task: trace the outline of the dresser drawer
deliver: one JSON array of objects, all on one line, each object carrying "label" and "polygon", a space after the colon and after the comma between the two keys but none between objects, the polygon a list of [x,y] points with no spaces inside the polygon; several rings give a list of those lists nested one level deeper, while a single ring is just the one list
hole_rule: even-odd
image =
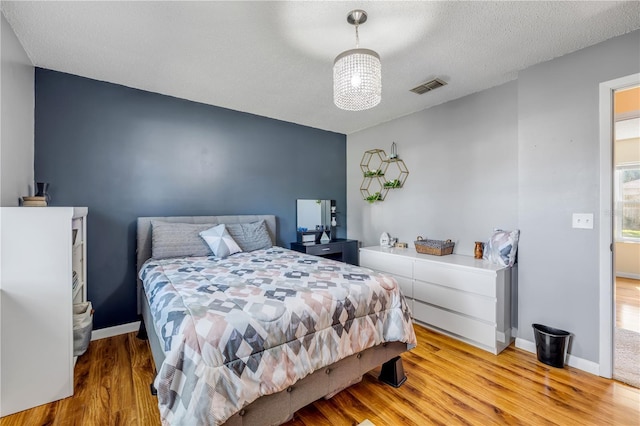
[{"label": "dresser drawer", "polygon": [[373,252],[365,250],[360,250],[360,266],[367,267],[378,271],[385,272],[400,276],[411,277],[413,272],[413,260],[409,258],[391,255],[384,253]]},{"label": "dresser drawer", "polygon": [[413,315],[414,319],[478,343],[484,346],[494,348],[496,343],[496,333],[495,326],[487,323],[451,312],[414,300],[413,303]]},{"label": "dresser drawer", "polygon": [[496,272],[480,270],[476,271],[453,267],[445,264],[437,264],[432,262],[420,261],[416,261],[414,267],[414,278],[418,280],[486,296],[491,297],[496,297]]},{"label": "dresser drawer", "polygon": [[307,246],[306,251],[307,254],[323,256],[324,255],[337,253],[341,253],[343,249],[342,244],[338,243],[332,243],[330,244],[323,244]]},{"label": "dresser drawer", "polygon": [[413,311],[413,306],[414,300],[410,298],[405,298],[405,300],[409,308],[411,314],[411,318],[414,318]]},{"label": "dresser drawer", "polygon": [[419,281],[415,281],[413,287],[413,294],[415,299],[433,305],[461,313],[467,316],[478,318],[491,323],[496,323],[496,299],[472,293],[464,292],[450,288]]},{"label": "dresser drawer", "polygon": [[396,274],[387,274],[394,278],[398,283],[401,290],[403,294],[406,298],[414,298],[414,284],[412,279],[395,275]]}]

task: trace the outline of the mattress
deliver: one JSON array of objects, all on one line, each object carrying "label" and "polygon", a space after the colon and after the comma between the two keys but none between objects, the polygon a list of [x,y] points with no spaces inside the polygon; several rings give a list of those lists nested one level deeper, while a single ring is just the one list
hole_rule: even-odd
[{"label": "mattress", "polygon": [[269,249],[236,254],[224,259],[209,257],[176,258],[146,261],[139,273],[165,358],[156,377],[161,418],[164,424],[220,424],[258,398],[280,392],[316,370],[367,349],[388,342],[404,342],[410,348],[416,345],[409,309],[394,279],[368,269],[275,247]]}]

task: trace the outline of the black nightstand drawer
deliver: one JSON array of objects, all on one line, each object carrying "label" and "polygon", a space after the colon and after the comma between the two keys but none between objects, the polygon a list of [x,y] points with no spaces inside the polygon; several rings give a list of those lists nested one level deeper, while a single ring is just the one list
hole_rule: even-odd
[{"label": "black nightstand drawer", "polygon": [[313,255],[324,257],[335,260],[358,266],[358,240],[342,239],[337,239],[325,244],[314,244],[308,245],[298,242],[292,242],[290,246],[292,250]]},{"label": "black nightstand drawer", "polygon": [[341,243],[330,243],[328,244],[319,244],[307,246],[306,251],[307,254],[316,255],[320,255],[320,256],[329,254],[340,253],[342,252],[343,248]]}]

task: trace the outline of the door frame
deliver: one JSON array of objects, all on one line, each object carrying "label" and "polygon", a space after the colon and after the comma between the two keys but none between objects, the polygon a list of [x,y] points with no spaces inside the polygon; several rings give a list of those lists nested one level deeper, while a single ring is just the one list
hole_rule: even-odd
[{"label": "door frame", "polygon": [[613,111],[614,91],[628,87],[640,85],[640,73],[639,73],[600,83],[599,88],[600,153],[600,204],[599,237],[599,314],[600,320],[599,333],[599,375],[611,379],[613,372],[614,293],[613,288],[614,279],[613,260],[613,213],[613,142],[614,138],[613,127],[614,120]]}]

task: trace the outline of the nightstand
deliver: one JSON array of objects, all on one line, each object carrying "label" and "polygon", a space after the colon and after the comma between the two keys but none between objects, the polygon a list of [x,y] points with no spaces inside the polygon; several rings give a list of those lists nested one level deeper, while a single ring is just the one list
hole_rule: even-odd
[{"label": "nightstand", "polygon": [[358,266],[358,240],[344,239],[335,239],[327,243],[305,244],[298,242],[294,242],[290,243],[291,250],[313,255],[319,256],[347,263]]}]

